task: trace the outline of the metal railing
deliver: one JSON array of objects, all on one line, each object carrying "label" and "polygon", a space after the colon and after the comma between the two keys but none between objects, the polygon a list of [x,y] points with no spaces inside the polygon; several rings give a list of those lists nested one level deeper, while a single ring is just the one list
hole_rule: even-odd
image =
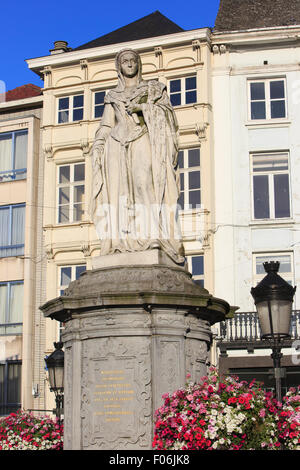
[{"label": "metal railing", "polygon": [[[224,342],[243,342],[252,343],[261,341],[261,333],[257,313],[255,312],[244,312],[242,313],[236,313],[233,318],[228,319],[220,323],[220,334],[217,341]],[[300,339],[300,310],[293,310],[292,312],[290,333],[292,340]]]}]

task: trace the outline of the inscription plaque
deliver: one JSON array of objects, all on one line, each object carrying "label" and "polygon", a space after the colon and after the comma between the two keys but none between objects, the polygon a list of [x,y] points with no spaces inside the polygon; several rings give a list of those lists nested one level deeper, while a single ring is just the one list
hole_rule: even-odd
[{"label": "inscription plaque", "polygon": [[118,432],[120,432],[119,425],[123,429],[128,427],[130,417],[133,421],[135,394],[129,371],[122,369],[108,370],[104,369],[99,371],[98,378],[98,383],[95,383],[93,395],[94,409],[94,415],[100,418],[98,420],[104,424],[111,423],[118,423]]}]

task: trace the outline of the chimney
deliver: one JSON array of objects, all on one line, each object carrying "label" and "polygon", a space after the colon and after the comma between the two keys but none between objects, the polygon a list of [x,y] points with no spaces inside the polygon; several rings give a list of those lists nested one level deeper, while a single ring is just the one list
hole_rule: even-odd
[{"label": "chimney", "polygon": [[71,50],[72,49],[68,47],[68,42],[59,40],[61,41],[55,41],[54,44],[54,49],[51,49],[50,52],[53,56],[53,54],[57,54],[67,52]]}]

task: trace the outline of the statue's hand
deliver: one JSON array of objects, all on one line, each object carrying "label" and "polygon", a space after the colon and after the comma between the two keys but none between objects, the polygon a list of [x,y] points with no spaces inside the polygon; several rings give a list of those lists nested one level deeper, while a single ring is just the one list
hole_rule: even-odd
[{"label": "statue's hand", "polygon": [[94,157],[96,162],[99,166],[100,168],[102,165],[102,155],[104,151],[104,144],[99,144],[94,150]]},{"label": "statue's hand", "polygon": [[131,114],[136,113],[142,112],[142,108],[139,104],[133,103],[135,104],[128,104],[126,107],[126,109],[127,113],[131,115]]}]

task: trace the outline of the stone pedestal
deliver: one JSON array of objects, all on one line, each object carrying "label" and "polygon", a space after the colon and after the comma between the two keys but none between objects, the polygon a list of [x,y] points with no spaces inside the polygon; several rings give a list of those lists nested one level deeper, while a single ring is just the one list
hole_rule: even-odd
[{"label": "stone pedestal", "polygon": [[151,448],[154,424],[153,419],[154,412],[162,403],[162,394],[171,393],[185,385],[187,372],[195,382],[206,373],[206,361],[211,338],[210,325],[223,319],[230,306],[224,301],[215,298],[191,280],[191,276],[184,268],[173,265],[152,264],[124,266],[116,266],[98,268],[83,274],[78,281],[71,283],[63,296],[48,302],[42,308],[45,316],[66,322],[63,337],[65,356],[65,399],[64,403],[65,425],[64,449],[91,449],[146,450]]}]

